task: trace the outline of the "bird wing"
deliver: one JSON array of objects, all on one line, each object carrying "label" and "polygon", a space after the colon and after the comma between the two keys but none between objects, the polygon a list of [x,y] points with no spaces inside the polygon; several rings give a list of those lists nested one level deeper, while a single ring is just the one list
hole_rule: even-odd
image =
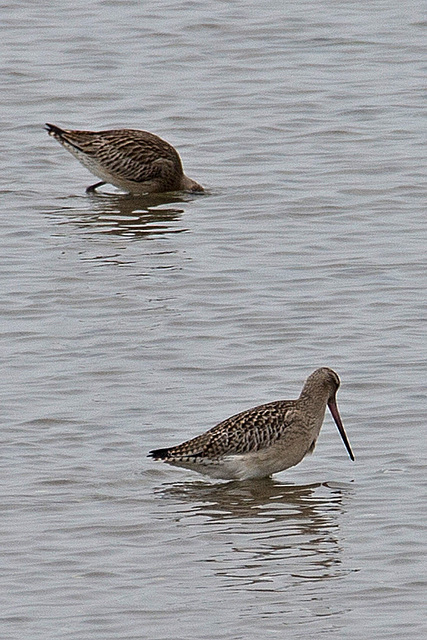
[{"label": "bird wing", "polygon": [[89,156],[101,164],[104,168],[122,178],[139,183],[158,179],[171,174],[177,170],[183,170],[178,153],[169,143],[148,132],[133,130],[114,130],[98,132],[75,131],[63,130],[60,137],[60,141],[69,145]]},{"label": "bird wing", "polygon": [[219,458],[225,455],[240,454],[257,451],[271,445],[280,439],[300,413],[295,409],[293,401],[280,401],[259,406],[235,415],[220,423],[205,433],[182,444],[169,449],[169,455],[173,457],[196,458],[201,456],[213,459]]}]

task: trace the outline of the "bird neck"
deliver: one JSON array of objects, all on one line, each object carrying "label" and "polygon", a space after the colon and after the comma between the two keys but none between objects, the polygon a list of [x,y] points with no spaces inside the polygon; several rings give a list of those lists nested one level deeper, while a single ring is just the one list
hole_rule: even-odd
[{"label": "bird neck", "polygon": [[323,386],[306,384],[301,392],[297,402],[302,409],[315,417],[321,416],[323,418],[325,413],[329,395]]}]

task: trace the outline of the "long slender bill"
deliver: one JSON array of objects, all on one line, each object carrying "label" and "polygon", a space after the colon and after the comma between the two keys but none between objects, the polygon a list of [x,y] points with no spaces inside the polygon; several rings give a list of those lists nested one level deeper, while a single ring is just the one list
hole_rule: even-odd
[{"label": "long slender bill", "polygon": [[348,439],[340,416],[336,402],[333,398],[328,402],[328,406],[331,413],[337,426],[339,432],[346,448],[349,456],[352,461],[355,459]]}]

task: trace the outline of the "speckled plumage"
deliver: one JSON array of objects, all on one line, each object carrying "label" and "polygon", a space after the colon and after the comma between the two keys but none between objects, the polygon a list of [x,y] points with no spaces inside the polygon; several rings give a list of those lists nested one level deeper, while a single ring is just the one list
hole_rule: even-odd
[{"label": "speckled plumage", "polygon": [[66,130],[51,124],[47,123],[46,128],[50,136],[51,135],[97,177],[101,178],[101,182],[88,187],[87,191],[93,191],[102,184],[109,183],[136,195],[144,193],[153,193],[182,190],[202,192],[204,188],[184,174],[180,156],[174,147],[154,134],[144,131],[127,129],[109,130],[96,132],[90,131]]},{"label": "speckled plumage", "polygon": [[306,454],[313,452],[324,418],[327,405],[330,409],[351,459],[354,457],[340,418],[336,402],[336,393],[340,384],[337,374],[329,368],[316,369],[307,380],[298,399],[277,401],[255,407],[231,417],[199,436],[174,447],[152,450],[149,455],[157,460],[161,460],[170,464],[195,470],[213,477],[228,479],[246,479],[264,477],[298,464]]}]

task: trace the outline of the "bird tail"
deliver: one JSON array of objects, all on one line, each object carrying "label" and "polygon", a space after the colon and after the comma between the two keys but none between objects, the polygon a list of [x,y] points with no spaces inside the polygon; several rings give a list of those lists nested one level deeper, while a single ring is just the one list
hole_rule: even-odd
[{"label": "bird tail", "polygon": [[148,457],[152,457],[155,460],[164,460],[168,458],[170,449],[168,448],[163,448],[159,449],[153,450],[149,452]]},{"label": "bird tail", "polygon": [[57,126],[46,122],[45,127],[47,131],[48,131],[49,135],[61,137],[61,139],[64,133],[65,133],[64,130]]}]

